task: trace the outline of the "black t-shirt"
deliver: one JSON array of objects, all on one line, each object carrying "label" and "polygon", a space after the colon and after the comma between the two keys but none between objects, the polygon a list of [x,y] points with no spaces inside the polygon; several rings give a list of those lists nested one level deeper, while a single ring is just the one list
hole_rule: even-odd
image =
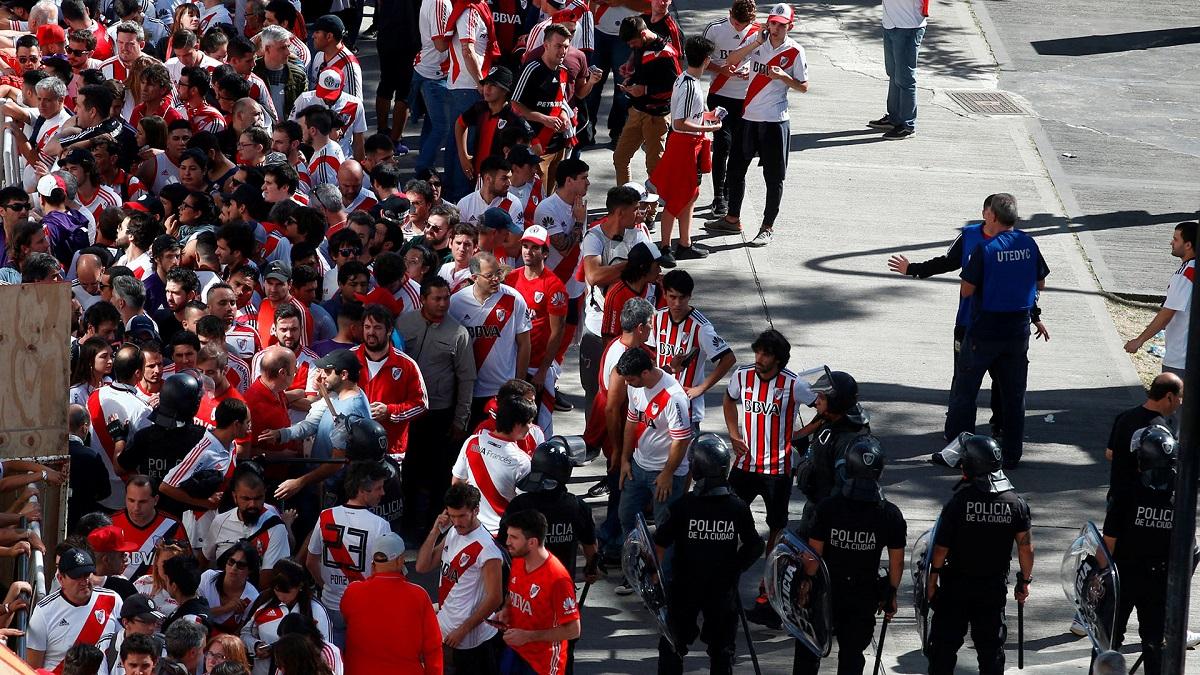
[{"label": "black t-shirt", "polygon": [[960,577],[989,578],[1007,575],[1016,535],[1031,528],[1031,515],[1028,505],[1022,497],[1012,490],[997,494],[984,492],[973,484],[967,483],[962,485],[941,512],[934,543],[949,549],[947,573]]},{"label": "black t-shirt", "polygon": [[106,579],[103,585],[104,588],[111,590],[119,594],[124,601],[138,592],[133,583],[123,577],[115,575],[109,575]]},{"label": "black t-shirt", "polygon": [[98,452],[90,447],[72,439],[69,444],[69,455],[72,468],[69,475],[70,492],[67,505],[69,530],[85,514],[97,511],[108,511],[98,504],[111,495],[111,486],[107,477],[108,472]]},{"label": "black t-shirt", "polygon": [[1116,561],[1127,560],[1167,561],[1173,525],[1173,490],[1155,491],[1140,485],[1134,489],[1114,497],[1104,522],[1103,535],[1117,539],[1112,555]]},{"label": "black t-shirt", "polygon": [[169,344],[171,340],[183,327],[181,323],[170,309],[164,308],[153,314],[153,318],[158,327],[161,340],[164,345]]},{"label": "black t-shirt", "polygon": [[898,507],[886,500],[874,503],[849,499],[842,495],[836,495],[818,504],[810,537],[824,543],[823,557],[831,574],[837,577],[853,577],[874,580],[884,549],[903,549],[906,544],[906,523]]},{"label": "black t-shirt", "polygon": [[121,169],[128,171],[133,168],[138,159],[138,146],[136,140],[136,131],[122,119],[110,118],[97,125],[74,134],[60,139],[60,144],[64,149],[83,141],[91,140],[103,135],[110,135],[119,144],[118,165]]},{"label": "black t-shirt", "polygon": [[[528,62],[524,67],[512,96],[514,100],[532,112],[555,117],[569,104],[572,81],[569,73],[565,67],[550,68],[541,59]],[[537,122],[529,122],[534,134],[534,141],[540,144],[546,152],[555,151],[563,146],[565,138],[564,132],[553,132]]]},{"label": "black t-shirt", "polygon": [[1130,447],[1134,432],[1146,427],[1156,418],[1160,417],[1160,413],[1147,409],[1143,404],[1122,412],[1115,418],[1106,446],[1113,454],[1110,470],[1110,483],[1109,498],[1114,499],[1119,495],[1140,487],[1136,458]]},{"label": "black t-shirt", "polygon": [[467,146],[472,152],[477,171],[484,160],[492,154],[503,156],[503,141],[506,136],[525,137],[533,137],[531,125],[513,109],[510,103],[506,103],[497,113],[493,114],[486,101],[478,101],[461,114],[460,118],[467,130]]},{"label": "black t-shirt", "polygon": [[[531,508],[540,512],[546,517],[548,524],[545,546],[564,566],[573,578],[577,567],[578,545],[596,545],[595,527],[590,508],[577,496],[565,490],[527,493],[519,495],[511,501],[506,510],[506,515]],[[506,532],[505,527],[502,523],[499,532]]]},{"label": "black t-shirt", "polygon": [[749,507],[735,495],[701,496],[689,491],[669,507],[667,516],[654,533],[654,544],[665,547],[674,546],[671,585],[689,589],[689,592],[722,593],[733,587],[740,573],[752,564],[762,552],[764,544],[757,530]]}]

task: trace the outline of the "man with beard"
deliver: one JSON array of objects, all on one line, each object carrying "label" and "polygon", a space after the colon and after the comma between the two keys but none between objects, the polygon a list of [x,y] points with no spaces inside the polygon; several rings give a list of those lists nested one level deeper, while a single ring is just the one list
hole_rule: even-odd
[{"label": "man with beard", "polygon": [[369,304],[364,307],[363,330],[363,344],[352,349],[360,364],[359,383],[370,402],[371,418],[383,425],[387,432],[389,453],[403,457],[407,448],[409,422],[428,411],[428,398],[423,377],[417,364],[412,358],[390,343],[391,330],[395,323],[391,314],[383,305]]},{"label": "man with beard", "polygon": [[[285,393],[292,424],[300,421],[309,411],[317,396],[315,383],[317,376],[316,364],[318,359],[315,353],[301,344],[302,324],[300,313],[294,306],[284,305],[275,312],[273,330],[275,340],[294,355],[296,364],[295,376]],[[265,349],[255,355],[250,368],[252,377],[257,378],[263,373],[263,360],[266,354]]]},{"label": "man with beard", "polygon": [[141,345],[143,360],[142,375],[136,386],[141,397],[149,403],[151,398],[161,392],[163,380],[163,361],[162,344],[155,340],[149,340]]},{"label": "man with beard", "polygon": [[195,271],[177,265],[166,273],[164,291],[165,307],[154,313],[153,318],[159,328],[161,339],[165,342],[169,342],[177,331],[182,329],[187,303],[199,298],[200,283]]},{"label": "man with beard", "polygon": [[292,271],[287,263],[280,261],[275,261],[268,264],[263,271],[263,285],[265,296],[260,304],[257,316],[259,339],[264,346],[269,346],[279,339],[273,333],[276,313],[282,308],[290,305],[298,310],[300,320],[299,343],[306,347],[313,342],[313,332],[314,326],[311,313],[306,307],[292,296],[290,286]]},{"label": "man with beard", "polygon": [[250,541],[254,545],[262,560],[260,578],[254,581],[258,588],[266,589],[271,587],[274,577],[273,569],[276,563],[290,554],[289,531],[274,507],[265,503],[265,483],[256,469],[241,470],[234,479],[232,489],[234,508],[216,515],[207,534],[202,540],[204,557],[208,560],[215,560],[231,546],[242,540]]},{"label": "man with beard", "polygon": [[262,349],[257,332],[252,328],[236,321],[237,311],[237,295],[232,286],[224,282],[218,282],[209,287],[207,294],[208,313],[221,319],[226,331],[225,343],[230,352],[244,359],[251,358]]}]

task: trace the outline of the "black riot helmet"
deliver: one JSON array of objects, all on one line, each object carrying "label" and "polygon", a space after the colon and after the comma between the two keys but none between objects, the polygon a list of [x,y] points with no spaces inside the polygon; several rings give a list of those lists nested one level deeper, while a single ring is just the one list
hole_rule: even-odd
[{"label": "black riot helmet", "polygon": [[810,386],[815,393],[823,394],[826,399],[828,412],[836,414],[844,415],[858,403],[858,386],[856,380],[849,374],[843,371],[831,371],[826,367],[823,374]]},{"label": "black riot helmet", "polygon": [[1002,452],[998,443],[992,437],[976,434],[965,438],[962,442],[961,466],[966,479],[985,492],[1000,493],[1014,489],[1002,470]]},{"label": "black riot helmet", "polygon": [[729,494],[728,477],[731,465],[731,453],[728,446],[721,437],[713,433],[702,433],[693,441],[689,450],[690,471],[695,484],[697,494],[706,495]]},{"label": "black riot helmet", "polygon": [[536,447],[531,458],[530,472],[517,483],[517,487],[524,492],[548,492],[565,488],[571,476],[572,468],[568,445],[562,437],[554,436]]},{"label": "black riot helmet", "polygon": [[1160,424],[1152,424],[1135,432],[1132,443],[1142,485],[1157,491],[1165,491],[1174,489],[1178,448],[1176,440],[1170,429]]},{"label": "black riot helmet", "polygon": [[150,417],[154,423],[165,428],[179,428],[191,423],[199,408],[204,391],[199,381],[191,373],[177,373],[170,376],[164,381],[159,394],[159,403]]},{"label": "black riot helmet", "polygon": [[871,435],[862,435],[855,438],[839,463],[843,481],[843,495],[848,498],[860,501],[878,501],[883,497],[878,482],[885,464],[885,455],[877,438]]},{"label": "black riot helmet", "polygon": [[389,444],[386,430],[380,423],[370,418],[353,415],[347,421],[349,432],[349,446],[345,450],[347,458],[352,461],[376,461],[382,458],[387,452]]}]

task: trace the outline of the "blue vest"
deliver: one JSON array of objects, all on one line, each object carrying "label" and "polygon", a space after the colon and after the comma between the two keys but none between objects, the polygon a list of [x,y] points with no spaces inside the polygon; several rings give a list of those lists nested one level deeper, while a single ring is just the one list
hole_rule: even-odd
[{"label": "blue vest", "polygon": [[984,278],[981,309],[985,312],[1005,313],[1014,312],[1027,312],[1033,307],[1037,294],[1039,249],[1033,239],[1022,231],[1014,229],[999,234],[982,247]]},{"label": "blue vest", "polygon": [[[986,240],[983,231],[983,223],[972,223],[962,228],[961,233],[962,246],[961,253],[960,269],[966,267],[970,257],[977,247]],[[955,324],[957,326],[968,327],[971,322],[971,297],[960,298]]]}]

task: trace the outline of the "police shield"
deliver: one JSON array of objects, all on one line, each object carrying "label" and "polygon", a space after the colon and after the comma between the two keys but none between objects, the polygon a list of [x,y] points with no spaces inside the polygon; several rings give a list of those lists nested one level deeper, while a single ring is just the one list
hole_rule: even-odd
[{"label": "police shield", "polygon": [[622,569],[626,579],[657,621],[660,633],[674,646],[674,640],[667,622],[667,598],[654,543],[651,537],[643,515],[639,514],[635,527],[629,534],[624,543],[622,553]]},{"label": "police shield", "polygon": [[827,568],[819,556],[792,532],[786,532],[768,558],[766,570],[766,589],[771,604],[780,617],[786,630],[814,654],[821,657],[827,656],[831,650],[832,636],[830,580]]},{"label": "police shield", "polygon": [[1120,585],[1118,570],[1096,525],[1089,521],[1081,530],[1064,557],[1061,568],[1063,589],[1067,597],[1075,606],[1078,618],[1085,627],[1094,648],[1100,651],[1111,650],[1119,599]]},{"label": "police shield", "polygon": [[910,566],[913,582],[913,602],[916,615],[916,623],[923,651],[928,648],[929,630],[930,624],[929,615],[931,607],[927,600],[926,591],[929,578],[933,547],[933,542],[936,535],[937,523],[933,527],[922,534],[917,540],[911,555]]}]

